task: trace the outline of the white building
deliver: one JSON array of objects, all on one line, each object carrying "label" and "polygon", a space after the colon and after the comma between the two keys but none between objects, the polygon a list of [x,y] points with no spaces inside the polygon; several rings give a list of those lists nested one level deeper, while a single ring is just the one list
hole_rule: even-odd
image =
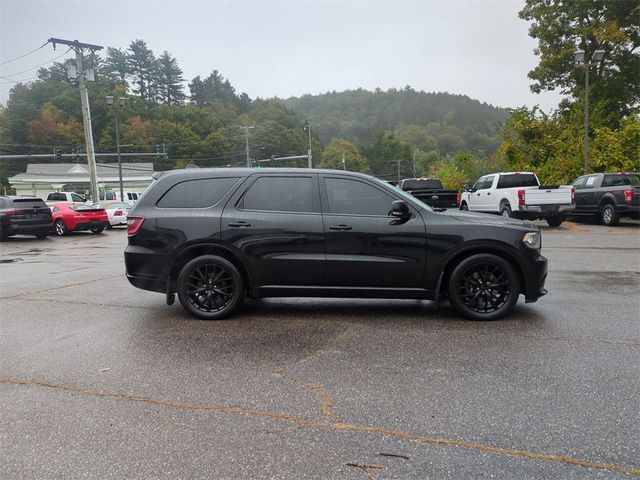
[{"label": "white building", "polygon": [[[27,164],[27,172],[18,174],[8,179],[11,187],[15,189],[17,195],[33,195],[37,197],[44,198],[49,191],[72,191],[87,195],[90,191],[90,179],[87,165],[71,163],[52,163],[50,164]],[[153,163],[122,163],[123,186],[125,190],[141,192],[152,182]],[[119,186],[118,163],[103,164],[97,164],[97,175],[98,187],[100,191],[109,190],[118,191]]]}]

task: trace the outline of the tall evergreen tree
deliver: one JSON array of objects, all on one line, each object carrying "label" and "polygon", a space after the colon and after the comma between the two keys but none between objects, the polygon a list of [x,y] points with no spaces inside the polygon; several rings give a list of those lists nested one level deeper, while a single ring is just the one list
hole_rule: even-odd
[{"label": "tall evergreen tree", "polygon": [[118,83],[127,87],[127,77],[130,72],[130,68],[129,59],[127,53],[121,49],[117,48],[108,47],[102,70],[104,74],[118,82]]},{"label": "tall evergreen tree", "polygon": [[170,105],[183,104],[186,97],[183,91],[183,80],[182,71],[177,64],[177,60],[165,50],[159,59],[158,83],[160,88],[160,97],[163,104]]},{"label": "tall evergreen tree", "polygon": [[128,51],[128,62],[131,74],[134,80],[133,92],[146,100],[155,100],[156,88],[155,82],[157,70],[157,62],[153,53],[147,46],[146,42],[142,40],[134,40],[130,45]]}]

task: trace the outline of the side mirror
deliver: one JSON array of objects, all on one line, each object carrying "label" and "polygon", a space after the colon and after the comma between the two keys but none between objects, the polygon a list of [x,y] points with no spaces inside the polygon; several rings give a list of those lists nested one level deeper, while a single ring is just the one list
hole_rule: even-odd
[{"label": "side mirror", "polygon": [[391,216],[402,219],[409,218],[411,214],[410,213],[409,207],[407,203],[401,200],[396,200],[392,202]]},{"label": "side mirror", "polygon": [[464,192],[468,192],[470,188],[468,184],[469,183],[464,183],[464,185],[462,187],[462,191]]}]

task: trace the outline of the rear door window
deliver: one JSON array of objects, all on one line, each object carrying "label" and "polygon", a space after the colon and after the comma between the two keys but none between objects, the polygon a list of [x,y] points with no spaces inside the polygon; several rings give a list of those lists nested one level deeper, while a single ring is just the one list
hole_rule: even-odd
[{"label": "rear door window", "polygon": [[[161,208],[207,208],[216,205],[220,200],[238,180],[238,177],[225,177],[223,178],[216,178],[189,180],[176,184],[167,191],[157,203],[157,206]],[[132,199],[130,192],[128,197]]]},{"label": "rear door window", "polygon": [[314,201],[314,193],[313,182],[317,180],[311,176],[288,176],[284,177],[264,176],[258,178],[249,188],[238,204],[238,208],[246,210],[289,212],[302,212],[313,213],[319,210]]},{"label": "rear door window", "polygon": [[85,202],[85,198],[77,194],[71,194],[72,201],[75,202]]}]

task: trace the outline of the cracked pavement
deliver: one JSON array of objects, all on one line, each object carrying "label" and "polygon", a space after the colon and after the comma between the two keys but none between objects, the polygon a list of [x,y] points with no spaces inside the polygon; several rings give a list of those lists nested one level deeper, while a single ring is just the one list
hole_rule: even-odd
[{"label": "cracked pavement", "polygon": [[162,295],[135,289],[125,280],[122,254],[127,232],[116,229],[97,235],[82,233],[39,241],[24,236],[0,244],[0,436],[1,478],[343,478],[347,479],[428,478],[632,478],[640,472],[640,230],[638,222],[626,222],[618,228],[568,223],[557,229],[543,227],[543,252],[549,259],[548,296],[525,306],[522,297],[510,318],[485,324],[460,320],[446,302],[434,311],[431,302],[396,300],[273,299],[247,302],[230,321],[208,322],[191,319],[177,304],[167,308]]}]

